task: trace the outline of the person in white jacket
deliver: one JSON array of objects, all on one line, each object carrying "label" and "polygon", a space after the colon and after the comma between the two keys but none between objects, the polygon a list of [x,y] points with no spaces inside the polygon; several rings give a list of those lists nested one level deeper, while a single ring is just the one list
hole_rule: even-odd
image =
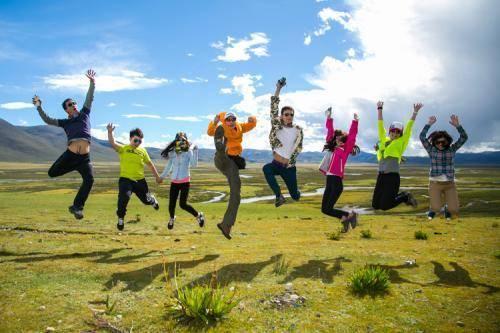
[{"label": "person in white jacket", "polygon": [[169,210],[170,218],[167,227],[173,229],[176,217],[175,214],[176,203],[180,193],[180,208],[192,214],[197,220],[200,227],[203,227],[205,222],[204,213],[198,212],[190,205],[187,202],[190,186],[190,167],[196,167],[198,160],[198,149],[195,145],[192,150],[189,149],[191,145],[184,132],[178,132],[174,140],[161,152],[162,157],[167,158],[167,163],[163,172],[160,176],[161,183],[168,176],[170,176],[171,182],[169,200]]}]

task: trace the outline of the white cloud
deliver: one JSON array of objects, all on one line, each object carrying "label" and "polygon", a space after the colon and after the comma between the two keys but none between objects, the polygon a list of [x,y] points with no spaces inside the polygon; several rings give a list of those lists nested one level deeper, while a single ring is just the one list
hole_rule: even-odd
[{"label": "white cloud", "polygon": [[195,122],[200,122],[203,120],[196,116],[166,116],[165,119],[174,121],[178,121]]},{"label": "white cloud", "polygon": [[219,93],[224,95],[225,94],[232,94],[233,92],[232,88],[221,88],[219,91]]},{"label": "white cloud", "polygon": [[139,103],[132,103],[132,106],[142,108],[148,107],[146,105]]},{"label": "white cloud", "polygon": [[28,122],[22,119],[19,120],[19,125],[22,126],[28,126]]},{"label": "white cloud", "polygon": [[[356,28],[355,22],[352,18],[351,14],[344,12],[333,10],[332,8],[326,7],[321,10],[318,14],[318,16],[321,21],[321,25],[311,33],[317,37],[324,35],[327,31],[331,30],[331,22],[336,22],[342,26],[349,31],[354,31]],[[304,41],[304,45],[310,45],[312,41],[312,34],[306,34]]]},{"label": "white cloud", "polygon": [[304,38],[304,45],[306,45],[307,46],[311,44],[312,38],[310,34],[306,34]]},{"label": "white cloud", "polygon": [[0,104],[0,108],[3,109],[12,110],[25,109],[32,108],[35,106],[31,103],[21,102],[10,102],[6,103]]},{"label": "white cloud", "polygon": [[[120,69],[119,70],[101,71],[102,74],[97,73],[96,80],[96,91],[107,92],[126,90],[136,90],[154,88],[167,84],[170,81],[165,78],[148,77],[142,72]],[[89,85],[88,80],[83,74],[53,74],[42,78],[44,82],[50,89],[65,90],[77,90],[86,91]]]},{"label": "white cloud", "polygon": [[107,104],[107,107],[112,107],[116,106],[116,103],[112,102],[111,102]]},{"label": "white cloud", "polygon": [[223,74],[218,74],[218,79],[220,79],[224,80],[228,78],[228,76]]},{"label": "white cloud", "polygon": [[250,36],[238,40],[230,36],[227,37],[226,43],[219,41],[211,44],[212,47],[223,51],[225,54],[217,56],[216,60],[227,62],[247,61],[251,59],[252,54],[258,57],[269,56],[267,48],[270,40],[265,33],[259,32],[250,33]]},{"label": "white cloud", "polygon": [[193,78],[195,79],[185,78],[184,77],[180,80],[184,83],[204,83],[208,82],[208,80],[200,77]]},{"label": "white cloud", "polygon": [[161,116],[152,114],[125,114],[121,116],[123,116],[127,118],[146,118],[157,119],[161,119]]},{"label": "white cloud", "polygon": [[347,55],[352,58],[356,56],[356,52],[353,48],[349,48],[347,51]]},{"label": "white cloud", "polygon": [[192,53],[187,53],[186,55],[189,57],[193,57],[195,55]]},{"label": "white cloud", "polygon": [[[99,124],[96,126],[101,127],[105,127],[109,124],[105,123],[101,123],[103,124]],[[115,127],[119,127],[121,125],[113,123],[114,128]]]},{"label": "white cloud", "polygon": [[103,129],[91,128],[91,135],[96,138],[102,140],[107,140],[108,138],[108,133],[106,129]]}]

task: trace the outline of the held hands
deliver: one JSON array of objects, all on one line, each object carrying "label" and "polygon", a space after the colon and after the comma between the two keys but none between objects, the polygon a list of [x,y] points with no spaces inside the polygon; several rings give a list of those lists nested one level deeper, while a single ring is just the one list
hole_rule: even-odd
[{"label": "held hands", "polygon": [[329,107],[325,112],[325,116],[329,119],[331,118],[332,112],[332,107]]},{"label": "held hands", "polygon": [[432,117],[429,117],[428,125],[433,125],[435,122],[436,124],[437,118],[434,116],[430,116]]},{"label": "held hands", "polygon": [[358,121],[359,119],[359,117],[357,113],[356,114],[355,112],[353,117],[355,121]]},{"label": "held hands", "polygon": [[33,103],[35,107],[37,107],[41,106],[42,102],[38,96],[36,94],[32,99],[32,103]]},{"label": "held hands", "polygon": [[114,131],[115,127],[112,123],[108,123],[108,125],[106,126],[108,133],[112,133]]},{"label": "held hands", "polygon": [[457,127],[460,125],[458,116],[454,115],[451,115],[450,120],[450,122],[449,122],[452,126]]},{"label": "held hands", "polygon": [[414,109],[413,113],[414,112],[416,114],[418,114],[419,110],[423,107],[423,104],[421,103],[417,103],[413,105]]},{"label": "held hands", "polygon": [[91,82],[95,82],[95,76],[96,74],[94,70],[90,69],[89,69],[86,74],[86,76]]},{"label": "held hands", "polygon": [[159,177],[156,177],[156,181],[158,185],[159,184],[163,183],[163,178]]}]

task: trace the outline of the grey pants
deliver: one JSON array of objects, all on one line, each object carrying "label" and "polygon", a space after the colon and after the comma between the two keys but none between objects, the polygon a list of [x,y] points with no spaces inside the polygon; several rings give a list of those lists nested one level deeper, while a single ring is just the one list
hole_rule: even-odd
[{"label": "grey pants", "polygon": [[231,228],[234,224],[236,219],[241,197],[240,193],[241,191],[241,181],[239,175],[239,170],[237,166],[234,161],[227,156],[225,152],[216,151],[214,159],[215,165],[218,170],[227,178],[229,185],[230,190],[230,194],[227,209],[224,216],[222,223],[225,226]]}]

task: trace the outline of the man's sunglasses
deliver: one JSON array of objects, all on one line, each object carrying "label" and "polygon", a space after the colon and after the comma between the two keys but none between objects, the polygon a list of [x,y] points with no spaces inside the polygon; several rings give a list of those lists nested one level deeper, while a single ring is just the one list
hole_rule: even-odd
[{"label": "man's sunglasses", "polygon": [[294,117],[294,113],[285,113],[287,112],[283,113],[283,116],[288,117]]},{"label": "man's sunglasses", "polygon": [[224,120],[231,122],[237,121],[236,120],[236,118],[230,117],[228,118],[227,118]]},{"label": "man's sunglasses", "polygon": [[142,142],[142,140],[137,138],[136,138],[132,141],[137,144],[143,143]]},{"label": "man's sunglasses", "polygon": [[67,107],[71,107],[78,104],[76,103],[78,102],[69,102],[68,104],[67,102]]}]

